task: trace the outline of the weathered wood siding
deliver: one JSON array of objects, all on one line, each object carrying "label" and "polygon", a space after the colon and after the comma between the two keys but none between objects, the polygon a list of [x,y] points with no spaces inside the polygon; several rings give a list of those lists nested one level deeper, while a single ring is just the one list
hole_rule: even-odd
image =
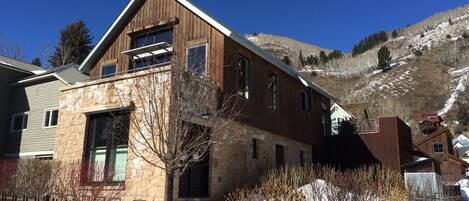
[{"label": "weathered wood siding", "polygon": [[[250,100],[240,100],[240,103],[243,107],[243,121],[255,127],[315,145],[319,144],[320,138],[323,134],[322,117],[323,113],[326,113],[326,127],[330,124],[329,107],[330,109],[330,100],[315,92],[312,93],[312,109],[304,112],[301,108],[301,92],[309,90],[302,83],[260,57],[235,42],[229,38],[225,38],[225,58],[229,58],[225,61],[225,77],[230,78],[224,80],[224,87],[227,92],[231,91],[234,92],[237,90],[237,66],[238,56],[242,55],[251,59],[251,96]],[[267,98],[268,71],[275,73],[278,78],[278,111],[273,111],[268,109]],[[321,109],[323,104],[326,106],[326,110]],[[326,128],[329,133],[330,129]]]},{"label": "weathered wood siding", "polygon": [[208,69],[212,78],[218,81],[222,81],[223,51],[223,46],[224,38],[223,34],[198,17],[174,0],[147,0],[140,9],[121,32],[103,55],[99,61],[95,64],[90,73],[92,77],[96,77],[100,76],[101,66],[108,62],[117,60],[117,72],[129,70],[129,57],[121,53],[131,48],[131,38],[128,33],[133,30],[142,29],[143,27],[169,20],[176,17],[179,21],[173,27],[173,44],[176,54],[177,62],[173,62],[173,67],[183,66],[185,62],[185,48],[195,44],[208,43]]},{"label": "weathered wood siding", "polygon": [[46,109],[54,108],[58,108],[59,104],[59,88],[65,85],[62,82],[53,78],[53,80],[47,80],[40,83],[36,83],[26,86],[15,86],[12,93],[12,101],[10,105],[10,111],[8,124],[10,127],[12,115],[16,113],[29,112],[27,125],[27,129],[21,132],[10,132],[7,136],[6,154],[14,154],[32,152],[53,151],[55,142],[56,128],[43,128],[44,114]]}]

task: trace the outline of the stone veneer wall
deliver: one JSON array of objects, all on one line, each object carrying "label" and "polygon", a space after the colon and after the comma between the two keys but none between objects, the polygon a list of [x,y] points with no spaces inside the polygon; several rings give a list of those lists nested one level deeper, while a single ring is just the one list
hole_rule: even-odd
[{"label": "stone veneer wall", "polygon": [[[286,163],[296,165],[300,163],[300,149],[305,152],[305,163],[311,162],[312,146],[260,130],[235,121],[226,131],[228,135],[233,137],[230,144],[215,144],[211,150],[210,157],[210,174],[209,191],[211,199],[176,199],[180,200],[222,200],[223,194],[241,184],[256,182],[263,171],[275,167],[275,144],[284,145]],[[60,97],[59,120],[57,131],[55,154],[55,159],[63,161],[81,161],[83,157],[87,121],[86,114],[96,112],[118,109],[123,107],[115,88],[119,89],[130,95],[132,90],[126,89],[126,82],[130,75],[94,81],[63,88]],[[141,159],[136,157],[129,149],[125,185],[122,200],[133,200],[138,199],[150,201],[163,200],[164,194],[165,176],[163,171],[146,163]],[[253,160],[251,150],[252,138],[258,139],[259,158]],[[177,198],[178,179],[175,183],[175,198]]]}]

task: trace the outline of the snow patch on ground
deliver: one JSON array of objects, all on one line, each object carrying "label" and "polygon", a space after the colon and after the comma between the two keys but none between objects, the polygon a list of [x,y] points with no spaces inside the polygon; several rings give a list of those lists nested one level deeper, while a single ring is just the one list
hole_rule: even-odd
[{"label": "snow patch on ground", "polygon": [[469,201],[469,179],[463,179],[459,181],[454,185],[459,185],[461,190],[461,195],[462,195],[464,200],[467,201]]},{"label": "snow patch on ground", "polygon": [[450,72],[453,77],[454,77],[458,84],[456,86],[452,91],[450,98],[446,101],[445,106],[438,113],[439,115],[443,115],[447,113],[452,109],[454,104],[457,100],[460,95],[464,93],[468,84],[469,72],[469,67],[465,67],[465,68],[458,70],[454,70]]}]

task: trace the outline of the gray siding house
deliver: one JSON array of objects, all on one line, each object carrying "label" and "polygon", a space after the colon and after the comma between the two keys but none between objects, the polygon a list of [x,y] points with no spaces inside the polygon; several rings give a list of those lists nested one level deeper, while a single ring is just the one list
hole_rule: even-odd
[{"label": "gray siding house", "polygon": [[45,70],[37,66],[36,66],[0,56],[0,90],[1,94],[0,103],[0,158],[4,155],[7,142],[6,138],[9,134],[10,126],[10,106],[13,101],[11,98],[12,96],[12,88],[9,84],[22,78],[45,72]]},{"label": "gray siding house", "polygon": [[77,65],[72,64],[55,68],[39,74],[22,78],[9,84],[10,90],[9,117],[9,121],[8,133],[5,137],[7,143],[4,145],[4,157],[9,158],[52,158],[55,144],[56,127],[58,123],[58,113],[60,88],[64,86],[87,80],[88,76],[81,74],[77,69]]}]

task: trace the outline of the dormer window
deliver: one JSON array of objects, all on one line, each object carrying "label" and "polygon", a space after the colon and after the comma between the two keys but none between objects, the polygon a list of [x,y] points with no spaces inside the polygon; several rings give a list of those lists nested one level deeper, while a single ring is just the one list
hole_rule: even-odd
[{"label": "dormer window", "polygon": [[172,29],[167,28],[154,31],[150,31],[142,34],[136,35],[132,37],[132,44],[131,49],[123,52],[125,54],[131,57],[131,64],[130,69],[135,70],[142,70],[153,67],[157,67],[169,64],[171,60],[171,58],[173,51],[173,40]]}]

